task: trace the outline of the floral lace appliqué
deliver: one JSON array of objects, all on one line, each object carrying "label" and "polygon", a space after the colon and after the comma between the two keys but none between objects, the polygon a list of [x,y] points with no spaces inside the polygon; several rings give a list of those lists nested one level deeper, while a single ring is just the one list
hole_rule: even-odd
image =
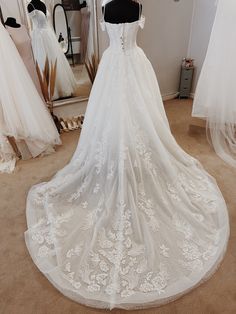
[{"label": "floral lace appliqu\u00e9", "polygon": [[[147,272],[148,266],[145,246],[133,240],[133,231],[131,219],[131,211],[124,202],[120,201],[117,205],[116,213],[109,229],[102,228],[98,235],[96,244],[94,244],[95,251],[91,249],[84,263],[80,265],[80,269],[75,275],[75,270],[71,270],[71,265],[66,263],[67,278],[73,286],[77,284],[79,288],[81,284],[87,284],[87,292],[94,293],[103,290],[107,296],[118,294],[122,298],[127,298],[137,291],[145,293],[152,291],[158,292],[159,294],[164,293],[168,283],[169,275],[166,266],[160,262],[159,269]],[[152,210],[149,203],[145,208],[148,216],[153,217]],[[68,262],[73,257],[75,249],[67,253]],[[168,248],[163,246],[161,248],[164,255],[168,255]],[[97,220],[95,212],[92,221]]]}]

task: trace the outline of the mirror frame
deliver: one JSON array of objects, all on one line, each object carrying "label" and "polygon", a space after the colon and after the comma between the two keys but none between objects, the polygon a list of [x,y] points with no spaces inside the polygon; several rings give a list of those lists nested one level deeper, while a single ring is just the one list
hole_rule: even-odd
[{"label": "mirror frame", "polygon": [[[94,55],[98,58],[96,59],[100,60],[99,49],[99,44],[98,25],[99,21],[98,12],[98,0],[91,0],[92,4],[92,12],[94,28],[93,36],[94,48]],[[83,102],[88,100],[90,95],[86,96],[81,96],[73,97],[65,99],[61,99],[54,101],[54,105],[55,107],[60,106],[73,104],[79,102]],[[27,13],[27,0],[17,0],[21,3],[22,11],[22,23],[23,21],[30,32],[31,29],[31,23]]]},{"label": "mirror frame", "polygon": [[67,15],[65,10],[62,4],[56,4],[53,9],[53,27],[56,34],[57,34],[56,31],[56,22],[55,18],[56,14],[56,9],[59,7],[61,7],[64,13],[66,22],[67,36],[67,42],[68,40],[67,48],[66,52],[64,54],[66,55],[69,51],[70,47],[69,40],[69,28]]},{"label": "mirror frame", "polygon": [[0,5],[0,24],[1,22],[4,26],[4,20],[2,10]]}]

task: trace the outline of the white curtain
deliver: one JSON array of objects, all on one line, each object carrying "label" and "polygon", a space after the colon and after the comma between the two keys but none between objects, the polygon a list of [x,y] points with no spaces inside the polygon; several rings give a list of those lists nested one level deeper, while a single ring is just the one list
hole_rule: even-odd
[{"label": "white curtain", "polygon": [[226,162],[232,166],[236,167],[236,96],[235,89],[236,85],[235,81],[236,61],[236,38],[235,34],[236,22],[236,0],[218,0],[218,7],[206,57],[198,83],[194,101],[193,112],[193,116],[207,119],[207,131],[208,137],[212,144],[217,154]]}]

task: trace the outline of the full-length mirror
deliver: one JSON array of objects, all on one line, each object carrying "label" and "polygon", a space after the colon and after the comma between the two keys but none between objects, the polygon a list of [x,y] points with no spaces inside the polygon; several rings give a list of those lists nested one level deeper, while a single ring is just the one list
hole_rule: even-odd
[{"label": "full-length mirror", "polygon": [[62,0],[21,0],[23,7],[25,18],[31,36],[32,48],[35,62],[38,69],[38,74],[43,76],[47,69],[54,66],[56,70],[54,91],[51,100],[55,102],[61,102],[66,103],[67,100],[73,99],[76,101],[83,100],[89,97],[92,85],[92,80],[89,74],[89,66],[93,57],[97,58],[97,38],[96,1],[92,0],[84,1]]},{"label": "full-length mirror", "polygon": [[[62,49],[65,54],[67,54],[69,50],[69,43],[71,43],[71,30],[68,25],[68,21],[65,9],[64,8],[61,4],[57,4],[54,8],[53,13],[53,26],[57,37]],[[71,44],[71,47],[73,50],[72,46]]]}]

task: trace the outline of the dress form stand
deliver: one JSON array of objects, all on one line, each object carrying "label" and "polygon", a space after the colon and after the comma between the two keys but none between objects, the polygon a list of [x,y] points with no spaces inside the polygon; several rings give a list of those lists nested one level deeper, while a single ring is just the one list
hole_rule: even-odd
[{"label": "dress form stand", "polygon": [[105,5],[103,8],[104,18],[106,22],[117,24],[120,23],[131,23],[136,21],[139,20],[141,12],[142,12],[142,7],[139,3],[132,0],[113,0]]},{"label": "dress form stand", "polygon": [[6,21],[5,22],[5,26],[13,27],[14,28],[19,28],[22,26],[18,23],[17,23],[16,19],[12,17],[8,17]]},{"label": "dress form stand", "polygon": [[47,8],[45,4],[46,3],[41,2],[43,1],[37,0],[33,0],[28,4],[27,8],[29,13],[33,12],[36,9],[42,11],[46,16],[47,14]]}]

